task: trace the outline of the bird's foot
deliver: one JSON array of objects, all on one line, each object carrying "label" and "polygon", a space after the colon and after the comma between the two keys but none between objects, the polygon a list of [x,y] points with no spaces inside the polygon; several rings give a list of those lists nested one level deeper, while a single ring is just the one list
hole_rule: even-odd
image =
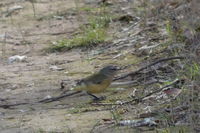
[{"label": "bird's foot", "polygon": [[94,100],[95,102],[105,100],[107,98],[104,96],[100,96],[102,97],[97,97],[93,98],[93,102]]}]

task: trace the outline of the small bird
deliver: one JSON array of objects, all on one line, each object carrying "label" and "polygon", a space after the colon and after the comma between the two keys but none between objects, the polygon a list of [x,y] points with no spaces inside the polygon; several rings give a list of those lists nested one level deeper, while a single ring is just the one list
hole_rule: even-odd
[{"label": "small bird", "polygon": [[94,100],[100,100],[100,98],[92,94],[95,93],[99,93],[103,92],[108,88],[112,81],[114,77],[114,76],[119,68],[115,66],[109,65],[111,66],[107,66],[103,68],[97,73],[92,75],[77,82],[77,83],[73,89],[73,90],[82,91],[86,91],[87,93],[88,94],[94,98]]}]

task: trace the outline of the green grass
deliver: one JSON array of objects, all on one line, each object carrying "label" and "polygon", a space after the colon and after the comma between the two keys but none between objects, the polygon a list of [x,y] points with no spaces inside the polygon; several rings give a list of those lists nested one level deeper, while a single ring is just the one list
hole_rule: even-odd
[{"label": "green grass", "polygon": [[200,72],[199,74],[200,70],[200,65],[198,63],[194,62],[189,66],[188,67],[189,75],[190,79],[197,80],[199,80],[200,78]]},{"label": "green grass", "polygon": [[179,71],[179,75],[180,77],[184,77],[190,81],[191,80],[195,81],[199,81],[200,79],[200,72],[199,74],[200,68],[200,64],[194,61],[190,62],[185,62],[184,64],[184,68]]},{"label": "green grass", "polygon": [[106,37],[106,33],[104,29],[91,29],[93,30],[85,31],[85,33],[80,34],[71,39],[65,39],[58,41],[57,41],[56,45],[52,45],[50,48],[51,53],[52,52],[59,51],[71,50],[69,49],[80,47],[86,47],[98,44],[104,42]]},{"label": "green grass", "polygon": [[170,127],[163,129],[158,129],[154,132],[157,133],[188,133],[192,132],[191,128],[187,126],[172,126],[174,127]]},{"label": "green grass", "polygon": [[96,8],[91,7],[87,6],[83,6],[85,7],[80,7],[79,10],[81,11],[92,12],[96,12],[100,9],[96,7]]},{"label": "green grass", "polygon": [[181,26],[174,29],[173,26],[173,22],[171,22],[170,18],[166,23],[166,29],[165,27],[167,34],[168,32],[168,35],[171,40],[171,41],[180,42],[185,42],[186,38],[183,34],[184,25],[187,25],[182,23],[178,24]]},{"label": "green grass", "polygon": [[106,16],[102,16],[104,17],[94,17],[89,19],[89,24],[81,27],[82,32],[74,36],[73,38],[60,40],[57,41],[56,44],[50,46],[50,48],[48,49],[50,52],[63,51],[69,50],[73,48],[82,47],[88,47],[97,45],[97,44],[105,42],[105,41],[107,38],[107,28],[110,21],[110,18]]}]

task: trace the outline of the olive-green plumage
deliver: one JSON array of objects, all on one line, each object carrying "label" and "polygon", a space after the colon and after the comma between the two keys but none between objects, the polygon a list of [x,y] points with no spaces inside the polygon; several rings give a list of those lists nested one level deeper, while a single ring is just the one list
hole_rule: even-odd
[{"label": "olive-green plumage", "polygon": [[109,66],[105,67],[99,71],[99,72],[79,81],[75,87],[74,90],[78,90],[79,91],[84,90],[88,92],[89,93],[99,93],[104,91],[108,88],[112,81],[114,76],[116,73],[117,67],[113,66]]}]

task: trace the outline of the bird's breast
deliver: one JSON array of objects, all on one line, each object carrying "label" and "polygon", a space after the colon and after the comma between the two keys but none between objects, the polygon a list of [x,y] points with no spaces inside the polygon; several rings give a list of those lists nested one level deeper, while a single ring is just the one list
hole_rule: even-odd
[{"label": "bird's breast", "polygon": [[98,93],[102,92],[106,90],[106,88],[108,88],[111,83],[112,80],[111,79],[107,79],[103,81],[99,84],[95,84],[89,83],[87,86],[86,91],[88,91],[90,93]]}]

